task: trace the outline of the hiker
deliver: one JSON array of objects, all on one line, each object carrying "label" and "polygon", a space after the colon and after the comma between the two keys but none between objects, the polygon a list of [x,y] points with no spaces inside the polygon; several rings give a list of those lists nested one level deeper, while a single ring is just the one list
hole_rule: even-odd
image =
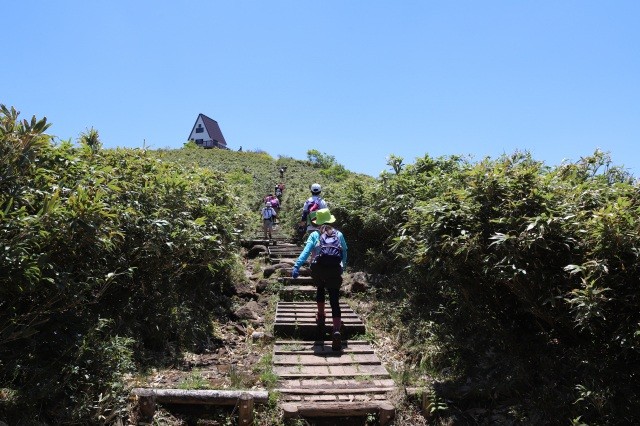
[{"label": "hiker", "polygon": [[277,196],[270,194],[269,201],[271,202],[272,206],[277,213],[279,212],[280,208],[280,202]]},{"label": "hiker", "polygon": [[305,201],[303,208],[301,220],[298,227],[304,227],[306,224],[306,229],[309,233],[317,228],[311,223],[311,218],[308,213],[315,211],[328,208],[327,204],[320,196],[322,189],[320,184],[315,183],[310,186],[310,190],[312,195]]},{"label": "hiker", "polygon": [[285,172],[287,167],[282,167],[279,169],[280,179],[283,179],[284,177]]},{"label": "hiker", "polygon": [[314,283],[317,287],[316,297],[317,307],[316,322],[319,328],[324,329],[325,321],[325,289],[329,293],[332,321],[332,350],[337,351],[342,350],[342,343],[340,329],[342,324],[339,300],[340,287],[342,283],[342,273],[347,261],[347,245],[342,233],[328,224],[335,222],[335,217],[331,214],[329,209],[325,208],[315,212],[314,225],[318,226],[318,230],[311,233],[303,250],[296,261],[292,270],[292,278],[298,278],[300,268],[311,255],[310,270]]},{"label": "hiker", "polygon": [[267,201],[264,207],[261,212],[263,221],[263,225],[264,239],[267,239],[267,234],[269,239],[272,239],[272,235],[273,223],[278,213],[273,209],[271,202]]},{"label": "hiker", "polygon": [[278,212],[280,207],[280,203],[276,196],[274,194],[270,193],[263,198],[264,202],[270,202],[273,208]]},{"label": "hiker", "polygon": [[275,197],[279,199],[277,200],[280,200],[283,194],[284,186],[282,183],[280,183],[276,185],[274,191]]}]

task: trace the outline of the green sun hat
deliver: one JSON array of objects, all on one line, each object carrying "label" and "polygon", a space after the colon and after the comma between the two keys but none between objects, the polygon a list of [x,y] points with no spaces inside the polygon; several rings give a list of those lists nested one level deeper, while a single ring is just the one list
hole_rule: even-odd
[{"label": "green sun hat", "polygon": [[316,211],[315,214],[316,212],[315,218],[312,218],[312,222],[316,225],[321,225],[327,223],[331,223],[335,222],[336,218],[331,214],[329,208],[324,208],[326,209],[321,209]]}]

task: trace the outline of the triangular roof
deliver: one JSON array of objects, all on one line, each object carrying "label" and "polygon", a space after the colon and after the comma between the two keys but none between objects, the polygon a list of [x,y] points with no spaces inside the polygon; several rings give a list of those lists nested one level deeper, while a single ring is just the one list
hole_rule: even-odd
[{"label": "triangular roof", "polygon": [[211,140],[215,140],[219,146],[226,148],[227,146],[226,141],[223,135],[217,122],[204,114],[200,113],[197,118],[193,126],[192,130],[190,134],[190,139],[194,134],[195,130],[198,123],[200,121],[202,122]]}]

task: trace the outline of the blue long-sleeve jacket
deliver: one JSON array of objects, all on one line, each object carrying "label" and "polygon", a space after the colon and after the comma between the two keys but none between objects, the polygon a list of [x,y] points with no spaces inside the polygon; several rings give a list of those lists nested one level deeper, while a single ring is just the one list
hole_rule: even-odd
[{"label": "blue long-sleeve jacket", "polygon": [[[320,236],[319,230],[311,233],[308,238],[306,242],[305,246],[303,250],[295,263],[294,267],[299,269],[306,261],[313,252],[314,256],[318,254],[320,248],[319,244]],[[342,233],[334,228],[335,233],[336,232],[341,244],[342,250],[342,258],[341,262],[344,269],[347,263],[347,244]]]}]

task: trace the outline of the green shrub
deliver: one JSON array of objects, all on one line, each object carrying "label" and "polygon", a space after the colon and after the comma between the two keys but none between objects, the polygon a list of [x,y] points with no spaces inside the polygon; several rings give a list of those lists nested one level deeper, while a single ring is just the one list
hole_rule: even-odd
[{"label": "green shrub", "polygon": [[243,226],[245,215],[228,190],[222,173],[162,161],[142,150],[101,150],[98,140],[75,147],[67,140],[55,146],[44,132],[47,120],[18,121],[17,112],[3,107],[0,117],[0,186],[0,245],[3,249],[0,263],[0,388],[8,389],[13,396],[11,404],[0,405],[0,417],[10,419],[22,412],[30,418],[51,421],[96,421],[101,416],[110,416],[122,408],[122,376],[130,371],[134,362],[143,362],[151,351],[176,355],[181,350],[200,350],[211,334],[212,318],[225,319],[230,305],[223,293],[239,270],[234,230]]},{"label": "green shrub", "polygon": [[[638,186],[628,174],[610,164],[609,156],[598,152],[577,163],[550,168],[522,153],[473,164],[455,157],[438,159],[422,158],[412,165],[396,167],[396,175],[383,174],[373,196],[359,197],[369,203],[360,209],[349,209],[348,222],[361,229],[364,247],[376,247],[382,240],[390,249],[395,271],[405,275],[388,302],[397,308],[397,317],[407,325],[409,336],[421,335],[422,324],[440,324],[426,329],[437,335],[438,346],[459,361],[456,369],[480,382],[477,387],[494,391],[475,395],[478,400],[520,395],[532,383],[543,382],[538,392],[529,390],[530,410],[539,410],[561,422],[580,416],[585,422],[612,423],[639,419],[632,407],[640,405],[640,395],[629,367],[640,363],[638,332],[640,321],[637,260],[640,243]],[[578,398],[575,389],[579,385],[598,392],[598,409],[588,405],[589,398]],[[413,337],[406,343],[410,354],[419,359],[421,347]],[[367,210],[378,212],[383,217],[368,226]],[[370,241],[369,227],[380,234]]]}]

